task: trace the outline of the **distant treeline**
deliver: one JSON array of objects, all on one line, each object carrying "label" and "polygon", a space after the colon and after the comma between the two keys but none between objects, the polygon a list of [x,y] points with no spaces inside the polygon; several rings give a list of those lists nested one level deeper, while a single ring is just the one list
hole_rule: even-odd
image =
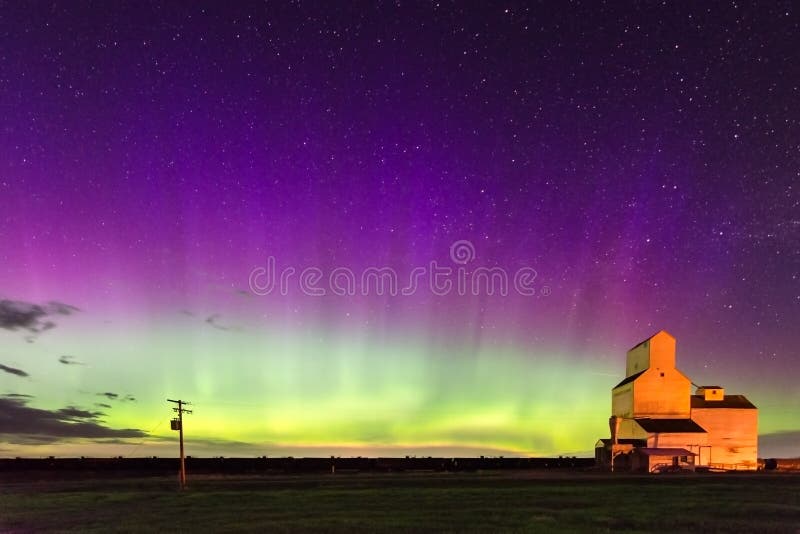
[{"label": "distant treeline", "polygon": [[[418,457],[390,458],[343,457],[327,458],[262,457],[252,458],[202,458],[186,457],[187,472],[195,474],[271,474],[316,473],[435,471],[520,470],[529,469],[581,469],[594,467],[595,458],[505,458],[501,457],[451,458]],[[14,475],[38,473],[48,477],[99,476],[162,476],[175,474],[179,466],[178,458],[147,457],[143,458],[52,458],[32,459],[28,458],[0,459],[0,477],[18,478]]]},{"label": "distant treeline", "polygon": [[[315,473],[360,473],[419,472],[470,472],[486,470],[586,470],[595,468],[595,459],[570,457],[550,458],[515,458],[493,457],[447,458],[423,457],[388,458],[348,457],[304,458],[282,457],[230,458],[219,457],[200,458],[186,457],[186,466],[189,474],[218,475],[269,475]],[[0,459],[0,480],[20,480],[60,478],[129,477],[168,476],[176,474],[179,467],[178,458],[158,457],[130,458],[115,457],[111,458],[14,458]],[[759,459],[759,470],[774,471],[800,471],[800,459]]]}]

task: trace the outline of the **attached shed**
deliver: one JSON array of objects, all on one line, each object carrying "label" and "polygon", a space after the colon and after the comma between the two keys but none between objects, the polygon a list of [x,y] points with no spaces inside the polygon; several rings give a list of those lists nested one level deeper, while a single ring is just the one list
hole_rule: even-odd
[{"label": "attached shed", "polygon": [[634,450],[631,460],[631,467],[633,471],[641,471],[650,473],[655,472],[677,471],[682,470],[694,470],[696,453],[683,448],[663,448],[641,447]]}]

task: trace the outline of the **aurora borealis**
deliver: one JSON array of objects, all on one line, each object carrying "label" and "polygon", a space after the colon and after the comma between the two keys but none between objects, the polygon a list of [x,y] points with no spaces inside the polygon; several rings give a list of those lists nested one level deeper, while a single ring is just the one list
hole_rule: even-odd
[{"label": "aurora borealis", "polygon": [[[192,401],[194,412],[186,421],[188,455],[584,455],[608,432],[611,387],[624,376],[625,351],[661,328],[677,337],[677,366],[697,384],[718,384],[758,405],[762,456],[800,456],[800,402],[797,318],[800,314],[800,66],[800,15],[790,1],[749,4],[635,4],[417,3],[116,3],[4,4],[0,22],[0,456],[176,455],[167,397]],[[412,291],[389,294],[359,283],[370,269],[391,269],[403,290],[414,271],[433,264],[452,271],[450,291],[435,290],[424,276]],[[458,270],[508,273],[509,291],[458,291]],[[278,272],[294,271],[284,291],[254,292],[251,273],[267,267],[271,257]],[[336,270],[354,273],[358,290],[336,294],[327,284]],[[317,268],[325,295],[308,295],[299,278]],[[532,295],[514,290],[513,274],[527,269]],[[452,255],[451,245],[468,241],[475,254],[464,261]]]}]

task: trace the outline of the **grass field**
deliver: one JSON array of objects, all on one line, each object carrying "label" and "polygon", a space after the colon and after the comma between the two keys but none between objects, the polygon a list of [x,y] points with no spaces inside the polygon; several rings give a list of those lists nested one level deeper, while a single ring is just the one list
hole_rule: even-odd
[{"label": "grass field", "polygon": [[619,476],[525,471],[512,473],[398,474],[383,475],[353,474],[229,478],[207,477],[190,479],[190,488],[180,493],[173,478],[131,479],[3,483],[0,492],[0,532],[74,531],[87,532],[273,532],[320,531],[330,532],[505,531],[581,532],[592,531],[728,532],[800,532],[800,475],[703,475]]}]

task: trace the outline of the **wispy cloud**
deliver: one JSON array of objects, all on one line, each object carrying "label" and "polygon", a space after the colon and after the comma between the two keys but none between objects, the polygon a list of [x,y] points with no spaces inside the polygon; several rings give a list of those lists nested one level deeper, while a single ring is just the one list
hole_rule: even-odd
[{"label": "wispy cloud", "polygon": [[112,392],[104,392],[95,394],[98,396],[104,397],[110,400],[124,402],[136,402],[137,400],[134,395],[128,394],[123,395],[118,393]]},{"label": "wispy cloud", "polygon": [[0,371],[3,371],[7,373],[21,377],[28,377],[29,375],[28,373],[20,369],[0,364]]},{"label": "wispy cloud", "polygon": [[215,328],[221,330],[228,330],[228,327],[224,326],[219,323],[219,314],[214,314],[206,318],[205,322]]},{"label": "wispy cloud", "polygon": [[46,305],[46,309],[49,314],[70,315],[76,312],[81,311],[76,307],[71,305],[56,301],[51,301]]},{"label": "wispy cloud", "polygon": [[206,318],[205,322],[214,328],[225,331],[236,331],[241,329],[236,326],[227,325],[220,323],[220,314],[213,314]]},{"label": "wispy cloud", "polygon": [[76,357],[69,355],[61,355],[58,360],[59,362],[65,365],[76,365],[85,366],[86,364],[76,359]]},{"label": "wispy cloud", "polygon": [[203,314],[199,313],[196,313],[186,309],[182,309],[177,313],[189,317],[196,317],[203,321],[210,326],[216,329],[224,331],[239,331],[243,329],[239,326],[226,324],[221,320],[222,316],[218,313],[214,313],[205,317],[206,318],[202,320]]}]

